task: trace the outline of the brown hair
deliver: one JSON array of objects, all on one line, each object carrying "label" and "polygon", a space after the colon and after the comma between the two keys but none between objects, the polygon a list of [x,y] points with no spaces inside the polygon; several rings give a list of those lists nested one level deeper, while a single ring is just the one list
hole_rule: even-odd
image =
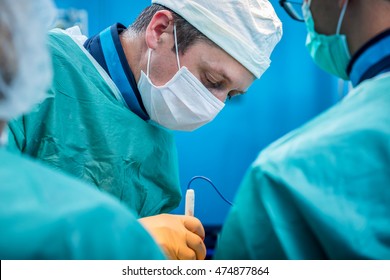
[{"label": "brown hair", "polygon": [[[128,29],[138,34],[140,34],[144,32],[156,12],[163,10],[167,10],[172,12],[173,16],[176,26],[177,39],[179,52],[183,55],[187,49],[197,41],[203,41],[210,44],[215,46],[215,44],[197,29],[182,17],[168,8],[158,4],[152,4],[152,5],[143,10],[135,21]],[[175,49],[173,46],[173,52]]]}]

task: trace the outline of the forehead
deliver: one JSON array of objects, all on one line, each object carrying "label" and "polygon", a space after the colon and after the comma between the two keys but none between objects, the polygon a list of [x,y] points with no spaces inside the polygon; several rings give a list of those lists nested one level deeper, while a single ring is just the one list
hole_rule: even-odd
[{"label": "forehead", "polygon": [[185,60],[186,65],[198,68],[201,71],[213,71],[229,80],[235,84],[240,84],[243,89],[246,89],[255,79],[254,75],[226,52],[223,49],[212,43],[204,41],[198,41],[188,48],[188,49],[183,56],[183,63]]}]

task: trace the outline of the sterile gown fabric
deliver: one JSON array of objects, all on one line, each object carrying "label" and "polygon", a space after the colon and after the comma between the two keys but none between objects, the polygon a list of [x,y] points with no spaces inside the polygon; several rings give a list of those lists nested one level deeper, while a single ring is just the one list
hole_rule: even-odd
[{"label": "sterile gown fabric", "polygon": [[162,252],[150,236],[127,207],[123,206],[118,200],[97,190],[94,186],[88,185],[22,157],[11,153],[2,148],[0,152],[0,241],[0,259],[133,259],[164,259]]},{"label": "sterile gown fabric", "polygon": [[87,181],[116,196],[130,207],[141,217],[167,212],[177,207],[181,199],[181,190],[179,185],[177,155],[173,134],[165,129],[153,125],[141,119],[127,108],[118,90],[110,78],[86,50],[61,31],[55,30],[49,33],[49,46],[52,53],[54,78],[52,86],[45,101],[40,104],[30,113],[9,124],[10,137],[9,142],[9,149],[13,151],[18,150]]},{"label": "sterile gown fabric", "polygon": [[229,214],[220,236],[215,257],[219,259],[390,259],[390,74],[384,74],[373,79],[365,81],[349,93],[345,99],[306,125],[286,135],[263,151],[248,171],[237,194],[234,205]]}]

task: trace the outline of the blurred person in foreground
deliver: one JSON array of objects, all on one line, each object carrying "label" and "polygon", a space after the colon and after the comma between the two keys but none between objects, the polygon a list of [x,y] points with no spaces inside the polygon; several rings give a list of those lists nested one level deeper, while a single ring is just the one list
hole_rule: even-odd
[{"label": "blurred person in foreground", "polygon": [[215,257],[222,259],[390,259],[390,253],[390,44],[390,0],[311,0],[303,1],[299,10],[293,9],[294,2],[279,1],[292,18],[306,22],[308,33],[306,44],[311,56],[318,66],[339,78],[352,81],[353,88],[343,100],[305,125],[291,132],[262,151],[247,173],[240,187],[234,204],[223,228]]},{"label": "blurred person in foreground", "polygon": [[148,233],[139,223],[131,211],[114,198],[97,190],[92,186],[43,166],[25,156],[15,155],[6,150],[7,134],[6,125],[9,120],[28,111],[45,97],[45,93],[51,81],[51,63],[46,45],[46,35],[49,22],[53,19],[54,9],[51,0],[0,0],[0,133],[1,137],[0,162],[0,259],[164,259],[163,253]]}]

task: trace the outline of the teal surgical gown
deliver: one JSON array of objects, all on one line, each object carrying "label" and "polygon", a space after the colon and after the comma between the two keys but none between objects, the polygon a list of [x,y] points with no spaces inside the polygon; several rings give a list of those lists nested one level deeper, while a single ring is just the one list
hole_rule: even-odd
[{"label": "teal surgical gown", "polygon": [[153,125],[141,119],[127,108],[119,91],[110,78],[85,49],[60,30],[54,30],[49,34],[49,45],[52,55],[54,75],[53,83],[45,101],[38,105],[32,112],[9,124],[9,150],[20,151],[92,184],[116,196],[130,207],[141,217],[167,212],[177,207],[181,199],[181,189],[179,184],[177,154],[172,132]]},{"label": "teal surgical gown", "polygon": [[59,173],[21,156],[10,153],[2,148],[0,154],[0,259],[136,259],[164,259],[162,252],[147,232],[138,222],[130,210],[110,195],[102,193],[94,187]]},{"label": "teal surgical gown", "polygon": [[390,74],[384,74],[359,84],[344,100],[304,126],[288,134],[261,152],[246,174],[219,238],[215,258],[222,259],[390,259]]}]

